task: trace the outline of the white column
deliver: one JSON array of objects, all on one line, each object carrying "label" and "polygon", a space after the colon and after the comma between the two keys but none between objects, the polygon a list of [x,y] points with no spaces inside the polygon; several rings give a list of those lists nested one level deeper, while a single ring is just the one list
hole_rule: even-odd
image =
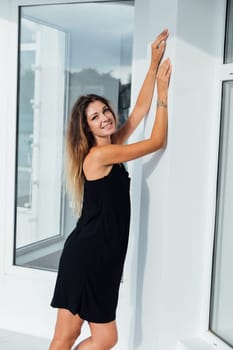
[{"label": "white column", "polygon": [[[216,62],[219,56],[221,45],[221,19],[223,15],[218,6],[218,1],[151,1],[149,9],[150,16],[146,19],[148,31],[147,37],[151,37],[165,27],[169,28],[168,52],[173,64],[173,71],[170,85],[168,142],[166,150],[145,158],[142,169],[142,188],[138,262],[137,291],[135,322],[135,344],[133,348],[138,350],[151,349],[164,350],[175,348],[179,340],[200,334],[207,329],[206,317],[208,310],[207,299],[210,277],[210,251],[212,244],[212,223],[214,192],[216,181],[216,158],[218,143],[217,134],[219,121],[217,95]],[[150,133],[151,123],[147,123],[146,134]]]}]

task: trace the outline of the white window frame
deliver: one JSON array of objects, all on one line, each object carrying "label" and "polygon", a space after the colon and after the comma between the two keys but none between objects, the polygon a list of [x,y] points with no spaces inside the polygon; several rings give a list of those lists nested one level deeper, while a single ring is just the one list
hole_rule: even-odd
[{"label": "white window frame", "polygon": [[[219,80],[220,84],[219,93],[221,96],[219,106],[219,118],[221,117],[222,99],[222,93],[223,83],[228,81],[232,81],[233,83],[233,64],[223,64],[223,62],[219,68]],[[222,340],[216,335],[209,330],[206,334],[206,338],[210,344],[216,347],[220,350],[232,349],[232,347]],[[208,329],[209,327],[210,312],[211,292],[211,284],[213,271],[212,269],[211,275],[209,291],[210,291],[209,303],[208,314],[209,315],[208,322]],[[216,207],[215,209],[214,221],[213,228],[214,226],[213,231],[215,231],[215,216],[217,215],[216,211]],[[214,263],[213,260],[213,254],[211,257],[212,264]],[[216,192],[217,190],[217,184],[216,186]],[[218,166],[217,168],[217,173],[218,171]],[[214,249],[214,245],[213,248],[211,249]]]},{"label": "white window frame", "polygon": [[[204,330],[199,339],[202,340],[208,344],[214,349],[223,350],[230,350],[233,348],[221,339],[209,329],[210,315],[211,291],[213,268],[213,258],[214,242],[215,230],[216,208],[217,179],[218,171],[219,149],[219,138],[221,118],[222,100],[222,90],[223,82],[228,81],[233,81],[233,63],[229,64],[223,63],[224,57],[225,33],[227,0],[224,0],[221,5],[222,6],[221,11],[221,27],[222,45],[219,51],[219,57],[216,66],[216,70],[215,74],[216,78],[216,86],[215,93],[216,99],[214,103],[215,115],[216,120],[215,123],[215,147],[212,149],[215,154],[215,173],[211,180],[212,182],[211,186],[212,190],[212,204],[210,210],[210,217],[209,224],[210,230],[209,241],[212,242],[206,255],[207,272],[206,275],[207,280],[206,287],[206,302],[203,310],[204,312],[202,328]],[[194,345],[197,340],[196,347],[197,350],[203,347],[204,350],[203,343],[199,347],[197,338],[196,337],[193,343]],[[207,346],[205,350],[208,350]],[[190,344],[192,345],[192,340]]]},{"label": "white window frame", "polygon": [[[9,152],[6,163],[6,182],[5,189],[7,189],[4,194],[5,203],[7,203],[7,208],[11,208],[4,215],[5,232],[10,232],[12,235],[7,236],[4,243],[7,248],[4,264],[4,271],[8,274],[19,274],[25,276],[37,275],[40,278],[51,280],[52,275],[54,279],[54,272],[50,271],[33,269],[19,266],[13,264],[14,258],[15,244],[13,236],[14,234],[15,207],[14,209],[15,193],[15,170],[16,148],[16,119],[17,111],[16,100],[18,84],[17,79],[18,64],[17,60],[18,54],[18,40],[19,18],[19,7],[23,6],[64,4],[68,1],[62,0],[13,0],[10,5],[10,11],[11,29],[9,41],[12,45],[8,48],[9,52],[8,55],[10,59],[8,62],[8,84],[7,89],[8,93],[7,116],[7,133],[5,147]],[[83,3],[83,0],[69,0],[68,4]],[[93,0],[85,0],[85,3],[91,2],[92,4]],[[103,2],[103,0],[95,0],[96,4],[98,2]],[[15,103],[9,103],[9,101],[15,101]],[[109,0],[107,1],[111,2],[114,0]]]}]

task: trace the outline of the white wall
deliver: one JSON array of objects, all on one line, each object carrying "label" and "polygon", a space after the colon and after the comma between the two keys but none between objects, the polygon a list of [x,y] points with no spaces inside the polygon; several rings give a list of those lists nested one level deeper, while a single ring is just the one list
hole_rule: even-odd
[{"label": "white wall", "polygon": [[[218,1],[189,1],[179,0],[176,7],[174,1],[151,1],[147,10],[149,14],[145,28],[151,36],[165,26],[169,27],[171,34],[168,44],[174,67],[171,81],[168,144],[165,151],[144,159],[143,164],[139,247],[135,328],[135,349],[174,349],[180,340],[202,334],[207,328],[208,305],[207,301],[210,276],[211,250],[213,228],[212,224],[216,176],[216,162],[218,142],[217,138],[219,121],[218,107],[219,93],[217,79],[215,72],[222,46],[221,39],[222,31],[220,17],[223,19],[222,11]],[[146,127],[148,134],[150,128]]]},{"label": "white wall", "polygon": [[[215,73],[221,52],[222,23],[224,16],[222,9],[223,4],[217,0],[143,0],[136,0],[135,38],[133,72],[133,99],[134,101],[144,75],[148,61],[148,45],[163,28],[169,28],[168,53],[173,63],[173,73],[170,87],[168,144],[166,150],[129,165],[132,178],[132,200],[133,212],[130,243],[123,283],[121,290],[118,316],[120,341],[116,349],[144,350],[149,349],[166,350],[175,348],[180,340],[198,335],[204,332],[207,325],[209,283],[210,279],[210,257],[213,235],[213,219],[216,176],[219,116],[219,90]],[[1,156],[6,170],[0,174],[0,184],[3,195],[0,199],[0,205],[7,210],[7,216],[1,211],[0,254],[0,327],[47,337],[51,337],[56,311],[48,308],[56,274],[10,266],[12,262],[14,151],[15,107],[8,107],[7,118],[1,114],[1,124],[10,128],[6,138],[2,128],[0,129],[1,149],[8,150],[9,157]],[[12,83],[8,90],[12,101],[15,101],[16,47],[16,24],[9,26],[11,37],[10,53],[7,57],[7,40],[2,44],[7,58],[0,57],[0,68],[8,60],[10,74],[4,78]],[[155,108],[153,107],[150,114],[150,119],[146,124],[145,135],[149,134]],[[0,3],[0,18],[7,12],[6,4]],[[1,101],[5,82],[0,81]],[[143,124],[135,135],[140,137],[143,131]]]}]

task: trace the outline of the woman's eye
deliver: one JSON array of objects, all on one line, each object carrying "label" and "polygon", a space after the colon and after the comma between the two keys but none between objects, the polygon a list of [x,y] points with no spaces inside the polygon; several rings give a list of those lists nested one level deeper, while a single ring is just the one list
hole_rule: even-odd
[{"label": "woman's eye", "polygon": [[109,108],[105,108],[103,112],[106,113],[106,112],[110,112],[110,109]]},{"label": "woman's eye", "polygon": [[97,117],[97,115],[94,115],[92,118],[92,120],[95,120]]}]

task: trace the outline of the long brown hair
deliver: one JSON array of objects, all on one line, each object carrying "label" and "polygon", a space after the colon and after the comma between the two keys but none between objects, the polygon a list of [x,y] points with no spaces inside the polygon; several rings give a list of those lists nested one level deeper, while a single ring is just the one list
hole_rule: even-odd
[{"label": "long brown hair", "polygon": [[110,105],[109,101],[105,98],[101,96],[94,94],[87,94],[79,97],[73,106],[68,124],[66,142],[66,151],[67,157],[66,161],[67,179],[67,184],[68,190],[72,198],[75,210],[79,216],[82,206],[84,182],[83,164],[84,160],[90,149],[94,144],[94,138],[88,127],[87,119],[86,114],[86,110],[88,106],[91,102],[99,101],[105,104],[109,108],[113,115],[116,120],[116,117],[114,112]]}]

